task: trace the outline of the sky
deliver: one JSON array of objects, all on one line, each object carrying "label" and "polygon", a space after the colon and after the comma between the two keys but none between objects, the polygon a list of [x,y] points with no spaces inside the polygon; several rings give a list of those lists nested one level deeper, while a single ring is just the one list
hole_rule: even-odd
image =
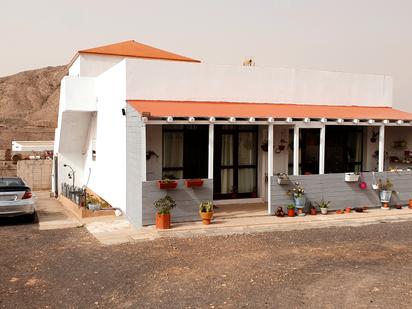
[{"label": "sky", "polygon": [[200,60],[205,63],[241,65],[246,58],[252,58],[257,65],[290,68],[297,68],[391,75],[394,79],[394,101],[397,107],[412,109],[412,1],[406,0],[245,0],[152,0],[148,1],[132,0],[0,0],[0,56],[0,77],[26,70],[48,66],[67,64],[78,50],[129,40],[133,40]]}]

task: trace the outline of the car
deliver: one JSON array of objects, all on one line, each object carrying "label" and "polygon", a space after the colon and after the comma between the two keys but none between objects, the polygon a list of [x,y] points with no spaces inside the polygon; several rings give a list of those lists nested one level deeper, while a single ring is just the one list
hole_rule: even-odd
[{"label": "car", "polygon": [[8,217],[27,216],[25,217],[35,222],[36,216],[35,201],[34,196],[31,190],[21,178],[17,177],[0,177],[0,217]]}]

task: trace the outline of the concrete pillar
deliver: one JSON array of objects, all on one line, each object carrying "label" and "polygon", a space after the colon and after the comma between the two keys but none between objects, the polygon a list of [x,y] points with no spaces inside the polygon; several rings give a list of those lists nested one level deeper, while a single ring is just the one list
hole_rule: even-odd
[{"label": "concrete pillar", "polygon": [[296,126],[294,128],[294,135],[293,161],[293,175],[299,175],[299,128],[300,127]]},{"label": "concrete pillar", "polygon": [[268,215],[272,214],[271,207],[271,180],[273,177],[273,143],[274,145],[273,137],[274,125],[269,123],[268,128],[268,161],[267,165],[268,169],[267,174],[268,175],[267,180],[268,178],[267,184],[268,188],[267,192],[268,196]]},{"label": "concrete pillar", "polygon": [[213,179],[213,175],[214,159],[214,124],[209,124],[209,135],[208,154],[208,177],[209,179]]}]

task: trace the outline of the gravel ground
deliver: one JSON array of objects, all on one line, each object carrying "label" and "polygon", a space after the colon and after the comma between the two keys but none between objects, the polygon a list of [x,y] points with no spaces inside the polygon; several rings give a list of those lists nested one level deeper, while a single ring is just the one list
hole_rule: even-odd
[{"label": "gravel ground", "polygon": [[412,308],[412,248],[412,222],[378,224],[354,228],[332,228],[219,237],[203,237],[183,239],[160,239],[155,241],[109,246],[102,246],[83,228],[78,228],[48,231],[38,231],[36,224],[18,224],[0,226],[0,307],[9,308],[243,308],[371,308]]}]

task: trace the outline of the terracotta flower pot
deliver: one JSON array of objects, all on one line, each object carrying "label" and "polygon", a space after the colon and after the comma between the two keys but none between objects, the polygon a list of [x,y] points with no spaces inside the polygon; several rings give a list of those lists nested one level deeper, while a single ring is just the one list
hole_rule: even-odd
[{"label": "terracotta flower pot", "polygon": [[313,215],[317,215],[317,209],[315,208],[311,208],[310,210],[310,214]]},{"label": "terracotta flower pot", "polygon": [[214,212],[199,212],[200,215],[202,219],[203,224],[208,225],[210,224],[213,217]]},{"label": "terracotta flower pot", "polygon": [[294,217],[295,215],[295,210],[293,209],[288,209],[288,216],[290,217]]},{"label": "terracotta flower pot", "polygon": [[409,199],[408,208],[411,209],[412,209],[412,199]]},{"label": "terracotta flower pot", "polygon": [[170,213],[168,214],[162,214],[156,213],[156,228],[159,229],[170,229],[171,223],[171,218]]},{"label": "terracotta flower pot", "polygon": [[158,188],[161,189],[174,189],[176,188],[178,183],[176,182],[178,181],[164,181],[158,180],[160,181],[157,181]]},{"label": "terracotta flower pot", "polygon": [[190,187],[199,187],[203,186],[204,181],[201,179],[188,179],[186,180],[185,181],[185,186],[189,188]]},{"label": "terracotta flower pot", "polygon": [[351,208],[347,207],[346,209],[345,207],[345,213],[350,213],[351,212]]},{"label": "terracotta flower pot", "polygon": [[343,210],[342,209],[338,209],[337,211],[336,209],[336,214],[343,214]]}]

